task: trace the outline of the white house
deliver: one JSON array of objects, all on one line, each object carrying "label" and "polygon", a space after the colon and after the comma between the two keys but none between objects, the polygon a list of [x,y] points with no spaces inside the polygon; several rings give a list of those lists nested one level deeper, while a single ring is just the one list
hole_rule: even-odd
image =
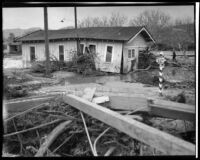
[{"label": "white house", "polygon": [[[84,54],[88,49],[96,54],[98,58],[96,60],[96,68],[107,72],[126,73],[130,71],[132,67],[137,69],[138,61],[138,55],[140,51],[146,49],[150,44],[155,43],[155,41],[145,27],[93,27],[89,28],[70,29],[56,30],[48,30],[49,46],[50,56],[53,55],[59,59],[59,60],[70,61],[77,50],[77,39],[80,43],[80,49]],[[40,30],[32,33],[19,38],[18,41],[22,41],[22,49],[23,65],[25,68],[30,67],[31,63],[36,60],[39,61],[45,61],[45,54],[44,31]]]}]

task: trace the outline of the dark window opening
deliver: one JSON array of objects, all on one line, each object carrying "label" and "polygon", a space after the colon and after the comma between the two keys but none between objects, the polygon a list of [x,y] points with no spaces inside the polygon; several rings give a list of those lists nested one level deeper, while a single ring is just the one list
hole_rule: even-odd
[{"label": "dark window opening", "polygon": [[131,50],[128,50],[128,58],[131,58]]},{"label": "dark window opening", "polygon": [[135,56],[135,51],[136,50],[132,49],[132,58],[136,57]]},{"label": "dark window opening", "polygon": [[107,46],[106,55],[106,62],[111,62],[112,58],[112,54],[113,48],[112,46]]},{"label": "dark window opening", "polygon": [[89,52],[89,48],[87,47],[85,47],[85,53],[88,54]]},{"label": "dark window opening", "polygon": [[65,46],[61,45],[59,47],[59,59],[60,61],[64,61],[64,47]]},{"label": "dark window opening", "polygon": [[35,59],[35,47],[30,47],[30,60],[31,62],[35,61],[36,57]]},{"label": "dark window opening", "polygon": [[96,53],[96,45],[89,45],[89,49],[91,53]]},{"label": "dark window opening", "polygon": [[80,44],[80,54],[83,54],[84,52],[84,44]]},{"label": "dark window opening", "polygon": [[4,44],[3,47],[5,49],[7,49],[7,45]]}]

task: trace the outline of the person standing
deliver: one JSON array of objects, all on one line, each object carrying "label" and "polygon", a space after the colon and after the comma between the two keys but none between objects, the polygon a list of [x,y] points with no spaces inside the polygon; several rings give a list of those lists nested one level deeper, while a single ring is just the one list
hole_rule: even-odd
[{"label": "person standing", "polygon": [[173,56],[172,54],[173,59],[171,60],[176,61],[176,56],[175,49],[173,49]]}]

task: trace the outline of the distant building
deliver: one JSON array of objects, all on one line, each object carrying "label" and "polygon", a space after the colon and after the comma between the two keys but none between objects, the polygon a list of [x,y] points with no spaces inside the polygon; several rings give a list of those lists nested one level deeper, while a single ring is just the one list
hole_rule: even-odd
[{"label": "distant building", "polygon": [[21,42],[17,42],[16,43],[14,34],[11,33],[8,38],[7,40],[4,40],[3,45],[3,53],[6,54],[19,54],[23,53],[21,51]]},{"label": "distant building", "polygon": [[[48,34],[49,38],[49,44],[50,56],[53,55],[62,61],[70,61],[77,50],[77,45],[76,40],[78,39],[80,42],[80,49],[83,54],[89,50],[97,55],[95,62],[96,68],[106,72],[125,73],[129,72],[129,71],[138,67],[138,55],[141,50],[145,50],[148,46],[155,42],[151,35],[145,27],[93,27],[89,28],[72,29],[54,30],[49,30]],[[37,61],[45,61],[45,54],[44,31],[40,30],[24,36],[17,39],[17,40],[22,42],[22,50],[23,64],[25,68],[30,67],[32,62]]]}]

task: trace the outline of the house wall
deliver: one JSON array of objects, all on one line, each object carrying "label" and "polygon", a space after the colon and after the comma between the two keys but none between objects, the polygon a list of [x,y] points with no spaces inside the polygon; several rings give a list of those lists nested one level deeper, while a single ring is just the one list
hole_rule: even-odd
[{"label": "house wall", "polygon": [[[122,43],[120,42],[113,42],[95,41],[82,41],[79,43],[84,44],[84,47],[89,45],[92,44],[96,45],[96,54],[97,58],[95,59],[96,69],[100,69],[101,71],[110,72],[120,73],[121,64],[122,48]],[[109,62],[105,62],[106,56],[106,52],[107,46],[113,46],[113,48],[112,59],[110,63]]]},{"label": "house wall", "polygon": [[[84,44],[84,48],[87,45],[92,44],[96,45],[97,58],[95,59],[96,63],[96,68],[102,70],[100,71],[113,72],[120,73],[121,58],[122,48],[122,43],[118,42],[113,42],[93,41],[80,41],[81,44]],[[35,46],[36,58],[37,61],[41,61],[45,60],[45,47],[44,43],[32,43],[30,44],[22,44],[22,48],[23,66],[26,68],[31,66],[30,61],[30,46]],[[53,42],[49,43],[50,56],[53,55],[57,58],[59,59],[59,45],[64,45],[64,60],[66,61],[70,61],[73,56],[74,52],[72,51],[76,51],[76,41],[66,41],[64,42]],[[113,46],[112,62],[110,63],[105,62],[106,50],[106,46],[109,45]]]},{"label": "house wall", "polygon": [[144,48],[148,47],[148,44],[141,34],[139,34],[133,39],[132,39],[129,41],[125,43],[124,42],[123,53],[123,73],[126,73],[130,71],[131,69],[131,61],[135,58],[128,58],[128,49],[135,49],[135,55],[136,63],[134,67],[135,70],[138,66],[138,60],[139,54],[138,56],[139,50],[140,48]]}]

